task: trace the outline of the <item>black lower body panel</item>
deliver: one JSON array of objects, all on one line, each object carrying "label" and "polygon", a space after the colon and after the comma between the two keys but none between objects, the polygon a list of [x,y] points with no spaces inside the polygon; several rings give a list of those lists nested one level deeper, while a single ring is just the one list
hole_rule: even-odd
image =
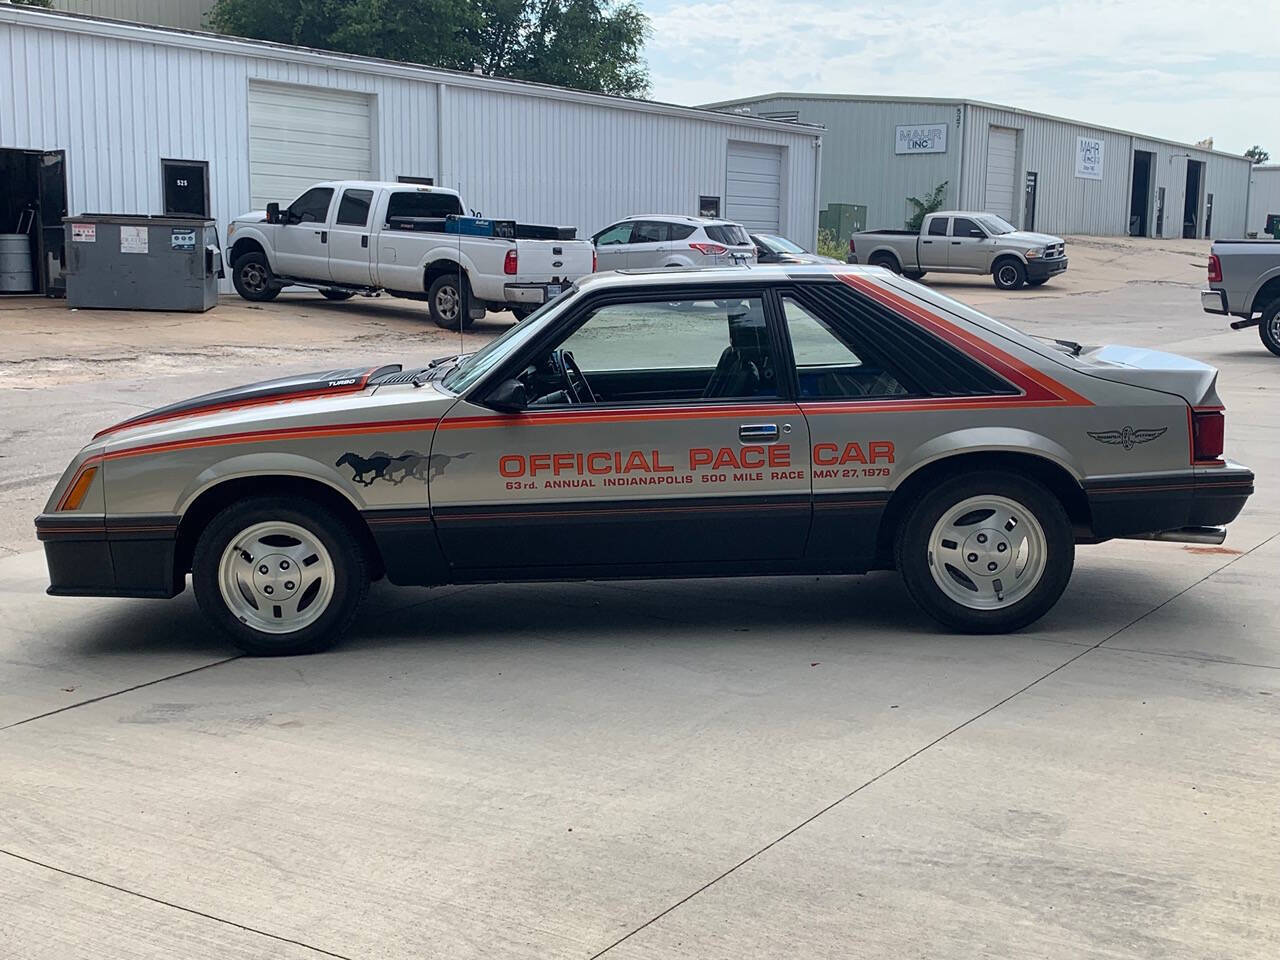
[{"label": "black lower body panel", "polygon": [[1086,482],[1085,489],[1092,519],[1092,533],[1099,539],[1126,537],[1196,526],[1219,526],[1229,523],[1238,516],[1253,491],[1254,477],[1250,471],[1233,463],[1221,467],[1181,473],[1112,478]]},{"label": "black lower body panel", "polygon": [[37,536],[43,542],[50,578],[48,591],[51,595],[168,598],[182,592],[185,577],[176,570],[175,558],[178,517],[169,516],[125,517],[115,518],[42,515],[36,519]]}]

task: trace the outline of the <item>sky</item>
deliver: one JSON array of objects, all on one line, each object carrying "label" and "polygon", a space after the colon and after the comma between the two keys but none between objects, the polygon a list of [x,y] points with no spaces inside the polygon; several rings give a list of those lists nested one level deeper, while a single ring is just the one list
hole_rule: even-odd
[{"label": "sky", "polygon": [[1280,88],[1275,79],[1280,56],[1280,0],[1080,0],[1070,3],[1041,0],[879,0],[636,0],[651,17],[651,33],[646,48],[654,100],[698,104],[779,91],[964,98],[993,102],[1189,143],[1213,136],[1215,148],[1238,154],[1258,142],[1280,162]]}]

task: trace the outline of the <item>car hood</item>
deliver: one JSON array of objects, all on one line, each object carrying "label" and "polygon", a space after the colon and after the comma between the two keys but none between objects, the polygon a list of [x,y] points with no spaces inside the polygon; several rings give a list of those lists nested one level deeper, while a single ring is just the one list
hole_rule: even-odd
[{"label": "car hood", "polygon": [[998,243],[1023,245],[1028,247],[1058,244],[1064,243],[1062,238],[1051,235],[1027,231],[1015,231],[994,238]]},{"label": "car hood", "polygon": [[106,428],[95,434],[95,440],[124,431],[154,424],[268,404],[276,404],[360,392],[380,381],[387,381],[403,371],[399,364],[334,369],[267,380],[205,394],[154,409]]},{"label": "car hood", "polygon": [[234,222],[265,222],[267,218],[266,210],[252,211],[234,218]]}]

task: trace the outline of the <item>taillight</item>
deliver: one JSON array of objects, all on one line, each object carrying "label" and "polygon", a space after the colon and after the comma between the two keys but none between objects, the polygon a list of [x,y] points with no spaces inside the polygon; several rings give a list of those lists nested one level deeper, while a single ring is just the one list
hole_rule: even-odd
[{"label": "taillight", "polygon": [[598,266],[598,258],[597,253],[593,247],[592,273],[597,272]]},{"label": "taillight", "polygon": [[854,237],[851,236],[849,240],[849,253],[852,254],[856,253],[855,242]]},{"label": "taillight", "polygon": [[504,260],[503,270],[505,275],[514,275],[518,273],[518,255],[516,249],[509,249],[506,254]]},{"label": "taillight", "polygon": [[1218,255],[1211,255],[1209,259],[1208,268],[1208,282],[1213,283],[1218,283],[1222,282],[1222,273],[1220,261]]},{"label": "taillight", "polygon": [[720,256],[726,253],[728,248],[722,245],[714,243],[690,242],[689,247],[706,256]]},{"label": "taillight", "polygon": [[1193,410],[1191,415],[1192,423],[1192,441],[1193,459],[1197,462],[1214,461],[1220,458],[1224,450],[1224,435],[1225,417],[1221,410]]}]

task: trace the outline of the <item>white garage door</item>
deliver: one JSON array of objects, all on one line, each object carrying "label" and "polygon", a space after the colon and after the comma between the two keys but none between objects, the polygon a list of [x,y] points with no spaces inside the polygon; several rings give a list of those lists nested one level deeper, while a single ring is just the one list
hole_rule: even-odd
[{"label": "white garage door", "polygon": [[781,190],[782,148],[744,143],[729,143],[727,155],[727,180],[725,214],[728,219],[742,224],[751,232],[779,232]]},{"label": "white garage door", "polygon": [[1017,130],[992,126],[989,130],[986,178],[985,211],[999,215],[1014,224],[1014,191],[1016,179]]},{"label": "white garage door", "polygon": [[372,171],[371,148],[371,107],[368,95],[317,88],[251,83],[249,89],[249,149],[251,194],[254,209],[262,209],[271,200],[286,205],[314,183],[327,180],[370,179]]}]

